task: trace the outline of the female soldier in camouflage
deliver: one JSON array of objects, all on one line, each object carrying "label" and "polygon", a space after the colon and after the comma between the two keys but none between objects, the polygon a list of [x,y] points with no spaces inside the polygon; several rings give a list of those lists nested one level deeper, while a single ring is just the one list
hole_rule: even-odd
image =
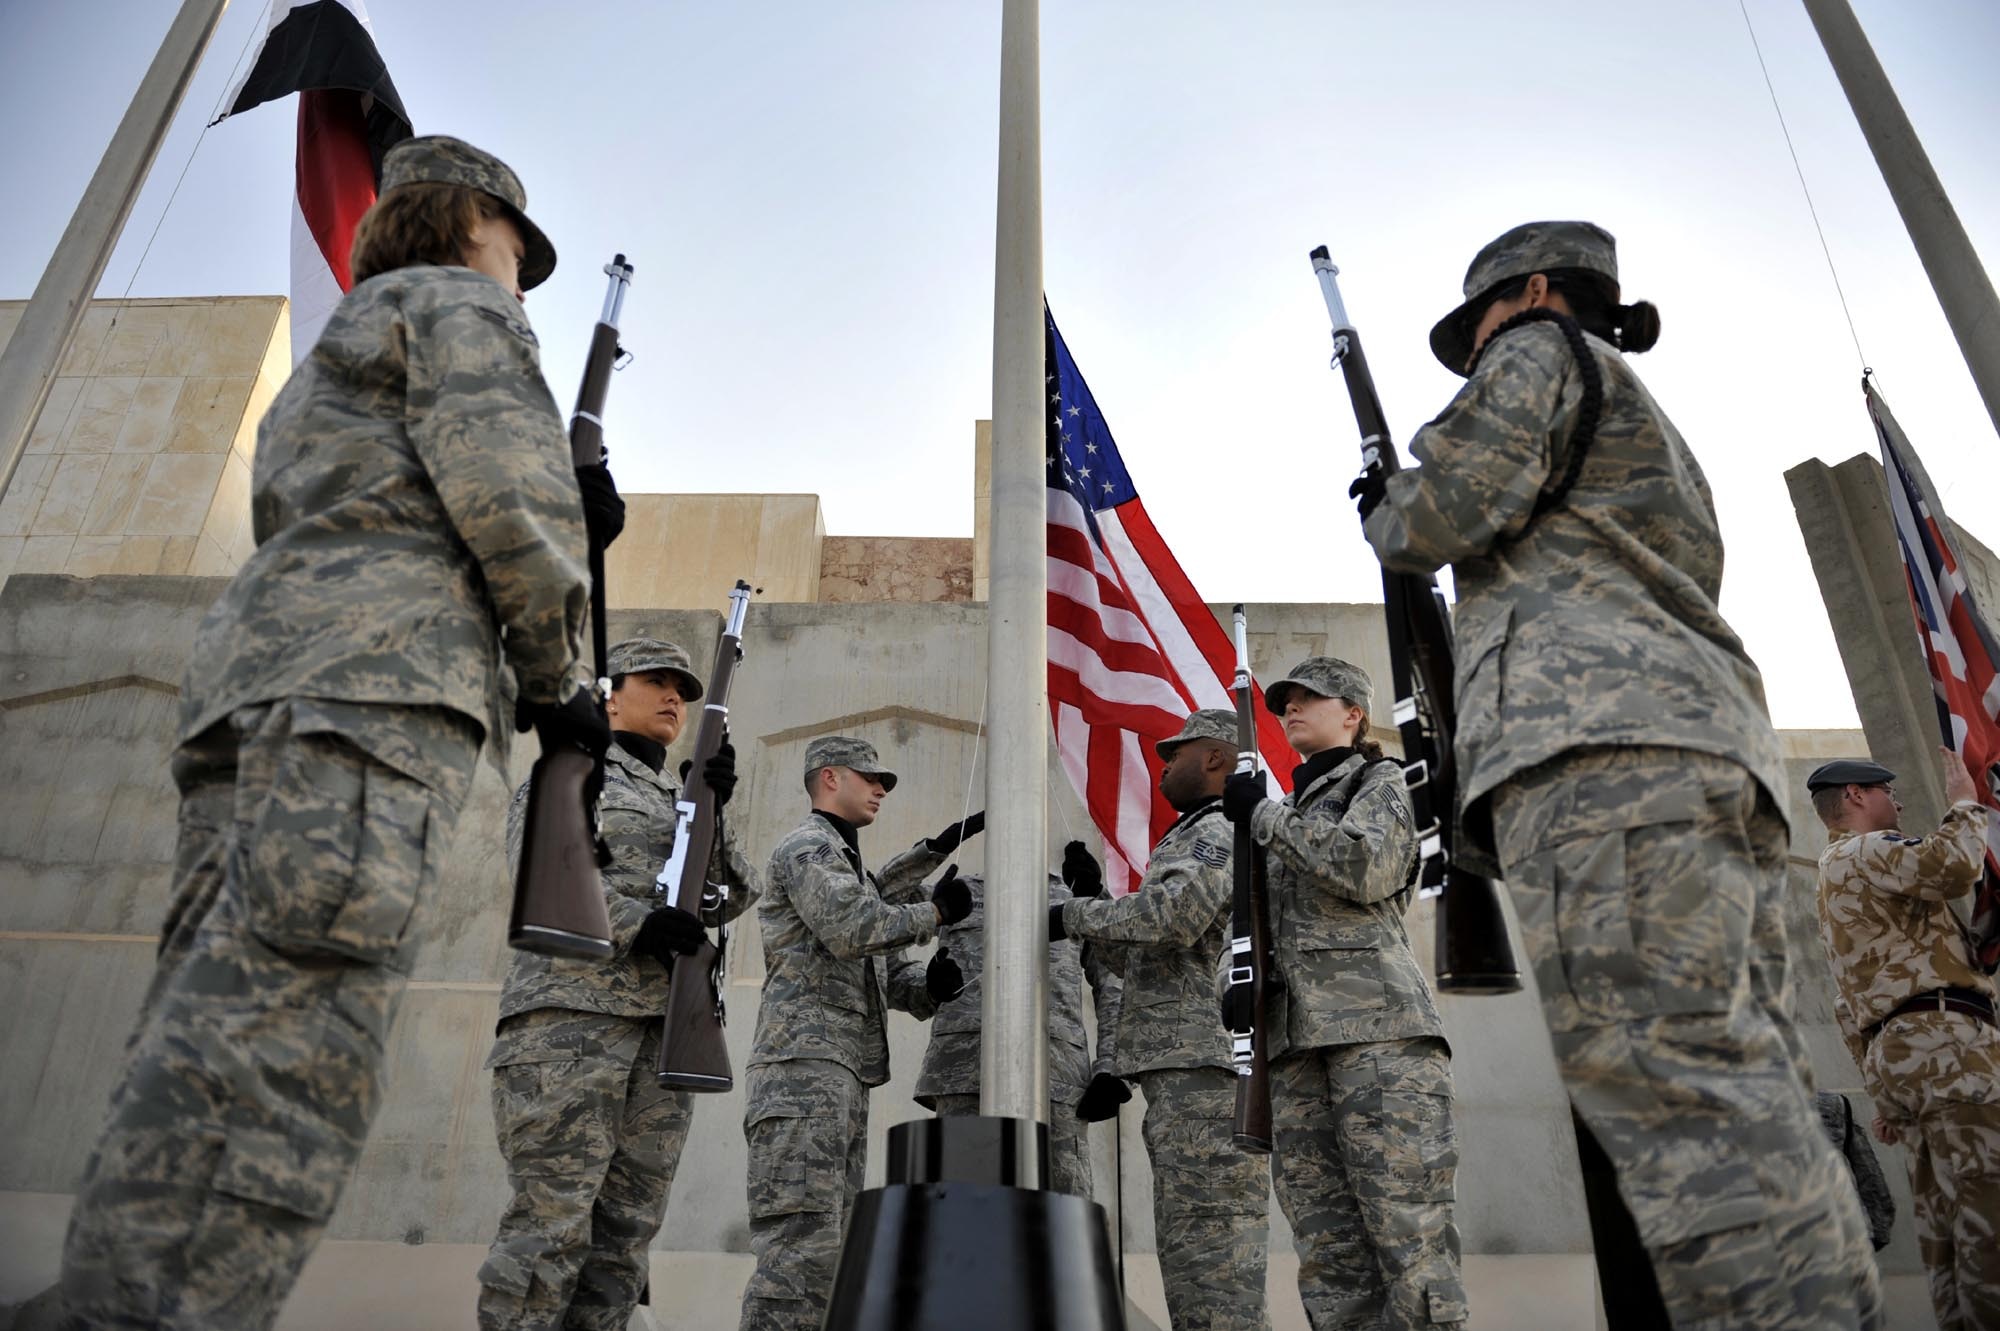
[{"label": "female soldier in camouflage", "polygon": [[1432,329],[1433,352],[1468,383],[1410,446],[1421,466],[1357,487],[1369,540],[1388,569],[1415,573],[1454,568],[1461,860],[1505,875],[1522,926],[1559,1068],[1582,1125],[1610,1160],[1674,1326],[1844,1328],[1875,1325],[1881,1304],[1861,1213],[1807,1095],[1811,1072],[1791,1017],[1782,905],[1788,869],[1781,758],[1756,668],[1717,608],[1723,553],[1710,491],[1696,459],[1620,353],[1652,347],[1659,319],[1650,304],[1620,305],[1614,238],[1589,222],[1541,222],[1515,227],[1480,251],[1465,277],[1465,301]]},{"label": "female soldier in camouflage", "polygon": [[384,1047],[483,739],[502,764],[513,719],[502,689],[502,664],[511,668],[525,714],[547,733],[607,743],[604,723],[581,695],[580,633],[589,587],[579,482],[519,299],[553,270],[554,249],[527,218],[520,180],[500,161],[453,138],[405,140],[385,158],[382,196],[357,230],[351,290],[262,420],[251,483],[256,549],[200,623],[185,684],[174,774],[182,794],[175,874],[155,973],[65,1240],[62,1292],[72,1325],[219,1329],[269,1326],[323,1231],[380,1105]]},{"label": "female soldier in camouflage", "polygon": [[1301,1297],[1313,1327],[1379,1326],[1392,1331],[1462,1323],[1467,1315],[1453,1202],[1457,1156],[1448,1047],[1431,992],[1411,950],[1402,915],[1411,902],[1419,846],[1401,769],[1366,737],[1372,686],[1364,671],[1334,657],[1312,657],[1265,693],[1302,760],[1284,801],[1267,800],[1261,775],[1235,774],[1224,787],[1224,812],[1233,823],[1246,824],[1266,855],[1270,919],[1282,992],[1269,1008],[1275,1182],[1280,1203],[1295,1233]]}]

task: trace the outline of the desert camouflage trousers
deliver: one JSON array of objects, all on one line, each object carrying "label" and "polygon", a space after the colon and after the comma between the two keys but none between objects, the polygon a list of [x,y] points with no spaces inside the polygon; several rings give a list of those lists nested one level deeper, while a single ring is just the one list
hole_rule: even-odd
[{"label": "desert camouflage trousers", "polygon": [[1133,1077],[1146,1100],[1142,1132],[1152,1171],[1156,1244],[1172,1331],[1266,1331],[1266,1267],[1271,1176],[1268,1158],[1239,1151],[1232,1140],[1236,1076],[1229,1070],[1205,1067],[1149,1071]]},{"label": "desert camouflage trousers", "polygon": [[492,1058],[495,1131],[513,1192],[479,1275],[478,1323],[482,1331],[570,1328],[576,1331],[623,1331],[648,1283],[648,1249],[666,1213],[670,1188],[692,1119],[692,1095],[660,1088],[656,1078],[661,1020],[540,1008],[502,1020]]},{"label": "desert camouflage trousers", "polygon": [[1436,1036],[1295,1051],[1270,1063],[1276,1194],[1294,1233],[1300,1295],[1313,1331],[1360,1327],[1394,1331],[1464,1323],[1468,1312],[1460,1272],[1460,1242],[1453,1215],[1457,1159],[1448,1046]]},{"label": "desert camouflage trousers", "polygon": [[[68,1227],[61,1280],[67,1326],[101,1328],[260,1328],[272,1325],[339,1199],[382,1099],[384,1046],[421,932],[419,909],[432,889],[478,756],[479,731],[472,721],[442,709],[331,707],[288,700],[240,710],[177,749],[172,766],[181,794],[173,886],[152,980]],[[436,789],[371,755],[420,753]],[[361,721],[366,750],[347,732],[320,729],[333,714]]]},{"label": "desert camouflage trousers", "polygon": [[1916,1231],[1940,1331],[1995,1331],[2000,1328],[2000,1032],[1971,1016],[1954,1012],[1911,1013],[1888,1021],[1867,1047],[1862,1071],[1879,1112],[1901,1129],[1900,1143],[1909,1155]]},{"label": "desert camouflage trousers", "polygon": [[757,1262],[745,1292],[740,1331],[818,1331],[832,1292],[846,1222],[864,1182],[869,1090],[848,1067],[828,1060],[791,1060],[751,1066],[746,1077],[747,1194],[751,1247]]},{"label": "desert camouflage trousers", "polygon": [[[1088,1147],[1087,1125],[1076,1116],[1074,1107],[1081,1091],[1071,1094],[1061,1093],[1051,1098],[1048,1110],[1049,1177],[1048,1188],[1094,1201],[1093,1180]],[[978,1094],[940,1094],[933,1096],[936,1117],[977,1116],[980,1112]]]},{"label": "desert camouflage trousers", "polygon": [[1879,1327],[1882,1299],[1864,1219],[1843,1163],[1825,1138],[1810,1093],[1808,1066],[1792,1020],[1783,916],[1789,838],[1770,798],[1743,767],[1724,759],[1681,749],[1582,749],[1514,777],[1494,794],[1496,844],[1533,967],[1557,1063],[1573,1105],[1615,1167],[1619,1193],[1647,1250],[1674,1327],[1738,1331]]}]

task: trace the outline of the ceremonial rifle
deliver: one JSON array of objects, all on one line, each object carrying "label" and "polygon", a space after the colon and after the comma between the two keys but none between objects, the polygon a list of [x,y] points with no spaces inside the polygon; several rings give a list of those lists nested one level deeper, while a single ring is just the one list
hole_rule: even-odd
[{"label": "ceremonial rifle", "polygon": [[[1462,867],[1453,856],[1457,774],[1452,749],[1455,728],[1452,636],[1444,599],[1432,576],[1394,573],[1384,567],[1383,580],[1395,718],[1403,746],[1402,768],[1421,842],[1418,896],[1436,896],[1435,958],[1439,990],[1467,994],[1504,994],[1518,991],[1522,984],[1507,932],[1498,883]],[[1345,310],[1336,282],[1337,270],[1323,245],[1310,254],[1332,321],[1333,365],[1342,371],[1362,439],[1364,470],[1386,478],[1401,467],[1359,339]]]},{"label": "ceremonial rifle", "polygon": [[[603,760],[575,746],[544,750],[533,766],[508,937],[513,947],[548,955],[597,960],[612,954],[612,934],[600,871],[610,860],[598,830],[597,797],[603,785]],[[574,466],[601,465],[605,458],[602,417],[611,373],[622,361],[618,324],[633,268],[620,253],[603,269],[610,281],[600,319],[595,326],[569,433]],[[608,689],[606,605],[603,549],[593,537],[588,549],[591,580],[590,613],[598,707]]]},{"label": "ceremonial rifle", "polygon": [[[676,805],[676,826],[672,852],[656,877],[656,891],[665,903],[699,917],[705,907],[718,907],[728,894],[727,884],[708,882],[708,870],[719,835],[719,815],[713,791],[705,781],[705,767],[727,738],[728,697],[742,653],[741,640],[751,586],[740,579],[730,594],[731,612],[718,646],[686,781]],[[721,993],[724,933],[720,926],[714,943],[705,937],[697,951],[674,960],[657,1067],[657,1082],[665,1088],[696,1092],[727,1092],[734,1084],[724,1034],[725,1011]]]},{"label": "ceremonial rifle", "polygon": [[[1266,903],[1265,858],[1247,822],[1234,824],[1232,928],[1227,1006],[1230,1015],[1232,1060],[1237,1077],[1232,1139],[1239,1150],[1265,1155],[1272,1150],[1272,1115],[1268,1063],[1267,990],[1272,973]],[[1234,683],[1238,728],[1237,774],[1259,773],[1259,753],[1245,612],[1239,603],[1233,608],[1237,667]]]}]

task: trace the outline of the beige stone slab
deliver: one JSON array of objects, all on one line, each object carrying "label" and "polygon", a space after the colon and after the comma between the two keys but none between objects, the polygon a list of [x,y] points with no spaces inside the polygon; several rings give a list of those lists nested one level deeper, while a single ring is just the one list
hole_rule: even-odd
[{"label": "beige stone slab", "polygon": [[238,561],[247,556],[250,521],[250,470],[241,456],[232,451],[224,456],[224,465],[200,534],[210,540],[234,560]]},{"label": "beige stone slab", "polygon": [[121,571],[116,568],[117,558],[127,538],[120,536],[79,536],[75,540],[62,571],[73,576],[94,576]]},{"label": "beige stone slab", "polygon": [[179,575],[188,573],[199,541],[199,536],[176,536],[165,538],[156,571],[162,574]]},{"label": "beige stone slab", "polygon": [[117,539],[117,546],[108,572],[120,574],[153,574],[162,572],[161,564],[166,543],[170,538],[154,536],[122,536]]},{"label": "beige stone slab", "polygon": [[151,459],[142,453],[115,453],[101,456],[103,468],[78,534],[86,536],[124,535],[148,472]]},{"label": "beige stone slab", "polygon": [[94,371],[98,376],[143,376],[168,326],[168,309],[161,307],[128,306],[117,310],[99,352]]},{"label": "beige stone slab", "polygon": [[0,537],[0,582],[15,570],[26,538],[22,537]]},{"label": "beige stone slab", "polygon": [[59,442],[59,451],[71,454],[111,452],[122,430],[140,381],[137,376],[127,377],[97,377],[90,379],[84,389],[67,433]]},{"label": "beige stone slab", "polygon": [[41,505],[29,531],[30,535],[76,535],[81,529],[107,460],[102,454],[60,455]]},{"label": "beige stone slab", "polygon": [[176,406],[186,381],[170,378],[141,378],[136,388],[122,428],[113,445],[113,452],[124,454],[150,454],[162,451],[171,437]]},{"label": "beige stone slab", "polygon": [[164,453],[151,457],[146,480],[126,529],[132,535],[194,535],[201,531],[226,459],[217,455]]},{"label": "beige stone slab", "polygon": [[167,313],[167,329],[144,373],[152,377],[180,377],[200,373],[195,367],[200,347],[206,337],[214,305],[204,303],[173,307]]},{"label": "beige stone slab", "polygon": [[59,452],[59,442],[70,423],[86,380],[79,377],[60,377],[52,381],[50,392],[25,449],[28,454]]},{"label": "beige stone slab", "polygon": [[29,536],[25,540],[13,572],[18,574],[35,573],[59,573],[63,571],[75,538],[71,536]]},{"label": "beige stone slab", "polygon": [[214,541],[206,537],[199,537],[193,549],[185,572],[191,576],[231,576],[240,565]]},{"label": "beige stone slab", "polygon": [[186,379],[173,410],[171,430],[162,451],[178,453],[223,453],[230,449],[240,427],[247,403],[256,381],[248,376],[221,377],[199,376]]},{"label": "beige stone slab", "polygon": [[195,350],[188,373],[194,375],[237,376],[254,377],[262,364],[273,333],[278,311],[277,303],[261,299],[225,303],[212,307],[206,329]]},{"label": "beige stone slab", "polygon": [[27,536],[42,502],[49,480],[55,470],[57,459],[53,454],[29,454],[23,456],[16,469],[15,476],[0,499],[0,536]]},{"label": "beige stone slab", "polygon": [[111,302],[93,303],[81,320],[78,331],[58,371],[60,376],[88,376],[94,374],[98,355],[110,328],[115,308]]}]

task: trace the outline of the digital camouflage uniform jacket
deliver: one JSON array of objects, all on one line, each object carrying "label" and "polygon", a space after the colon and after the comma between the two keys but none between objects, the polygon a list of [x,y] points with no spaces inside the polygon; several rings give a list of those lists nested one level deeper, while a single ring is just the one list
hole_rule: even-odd
[{"label": "digital camouflage uniform jacket", "polygon": [[[770,857],[759,913],[766,969],[750,1066],[804,1058],[830,1060],[850,1069],[866,1086],[881,1085],[888,1077],[884,984],[874,958],[930,939],[937,933],[937,913],[924,890],[924,877],[945,858],[920,843],[889,861],[878,875],[865,875],[861,861],[828,820],[810,811],[803,822],[780,841]],[[898,956],[889,965],[892,978],[920,970]]]},{"label": "digital camouflage uniform jacket", "polygon": [[[1601,419],[1577,481],[1562,504],[1535,517],[1537,497],[1565,468],[1582,390],[1577,362],[1558,327],[1544,321],[1521,326],[1492,342],[1460,393],[1412,440],[1411,451],[1422,465],[1390,476],[1385,497],[1364,527],[1385,568],[1420,574],[1451,564],[1456,590],[1456,756],[1468,851],[1492,853],[1484,797],[1509,778],[1568,750],[1589,746],[1663,746],[1711,753],[1746,766],[1783,810],[1783,771],[1759,673],[1717,607],[1724,553],[1708,484],[1694,456],[1617,350],[1585,334],[1604,382]],[[1473,865],[1497,873],[1497,862],[1474,854]]]},{"label": "digital camouflage uniform jacket", "polygon": [[1973,801],[1954,803],[1933,835],[1920,839],[1889,832],[1833,831],[1819,861],[1818,917],[1836,983],[1836,1012],[1841,1032],[1857,1064],[1866,1069],[1867,1032],[1904,1001],[1931,990],[1954,987],[1994,994],[1992,980],[1970,964],[1965,934],[1949,902],[1972,891],[1984,869],[1984,821],[1993,814]]},{"label": "digital camouflage uniform jacket", "polygon": [[[565,959],[516,950],[501,996],[500,1017],[548,1007],[632,1017],[659,1017],[666,1011],[669,971],[658,959],[630,952],[643,919],[666,899],[656,890],[656,875],[673,850],[680,782],[669,767],[658,773],[615,742],[606,755],[604,788],[598,804],[602,832],[614,862],[602,874],[613,934],[614,955],[603,961]],[[738,917],[760,894],[756,871],[739,851],[726,816],[721,818],[707,881],[728,886],[726,900],[703,903],[702,918],[709,926]],[[530,787],[525,781],[515,793],[506,819],[509,869],[518,864]]]},{"label": "digital camouflage uniform jacket", "polygon": [[1123,994],[1116,1028],[1114,1074],[1129,1078],[1148,1071],[1205,1067],[1232,1070],[1228,1035],[1221,1024],[1214,992],[1216,969],[1225,952],[1231,922],[1233,833],[1217,799],[1179,817],[1154,847],[1140,888],[1124,897],[1074,900],[1062,912],[1065,932],[1088,942],[1123,973]]},{"label": "digital camouflage uniform jacket", "polygon": [[[1103,964],[1097,950],[1066,939],[1050,943],[1047,975],[1049,1048],[1047,1072],[1051,1098],[1066,1105],[1078,1099],[1094,1074],[1112,1071],[1114,1034],[1119,1025],[1120,982]],[[981,876],[965,875],[974,903],[968,917],[940,931],[938,941],[964,973],[965,987],[956,998],[935,1007],[931,1033],[913,1097],[921,1106],[935,1109],[935,1096],[980,1093],[980,1043],[983,999],[984,883]],[[1098,1031],[1098,1053],[1093,1059],[1082,1015],[1083,987],[1088,979]],[[1049,904],[1072,902],[1072,892],[1058,877],[1050,876]]]},{"label": "digital camouflage uniform jacket", "polygon": [[368,279],[341,301],[311,354],[291,375],[260,424],[250,498],[256,549],[200,623],[183,694],[180,739],[190,739],[238,708],[286,697],[457,710],[480,722],[499,762],[511,733],[512,683],[502,683],[502,654],[528,701],[558,703],[586,676],[578,664],[589,585],[586,539],[569,447],[521,306],[495,281],[470,269],[414,265]]},{"label": "digital camouflage uniform jacket", "polygon": [[1267,900],[1283,992],[1270,1016],[1273,1037],[1269,1055],[1338,1045],[1444,1035],[1432,994],[1411,949],[1403,918],[1412,898],[1411,873],[1419,851],[1401,768],[1392,761],[1369,762],[1357,753],[1282,801],[1263,801],[1251,819],[1254,839],[1266,850]]}]

